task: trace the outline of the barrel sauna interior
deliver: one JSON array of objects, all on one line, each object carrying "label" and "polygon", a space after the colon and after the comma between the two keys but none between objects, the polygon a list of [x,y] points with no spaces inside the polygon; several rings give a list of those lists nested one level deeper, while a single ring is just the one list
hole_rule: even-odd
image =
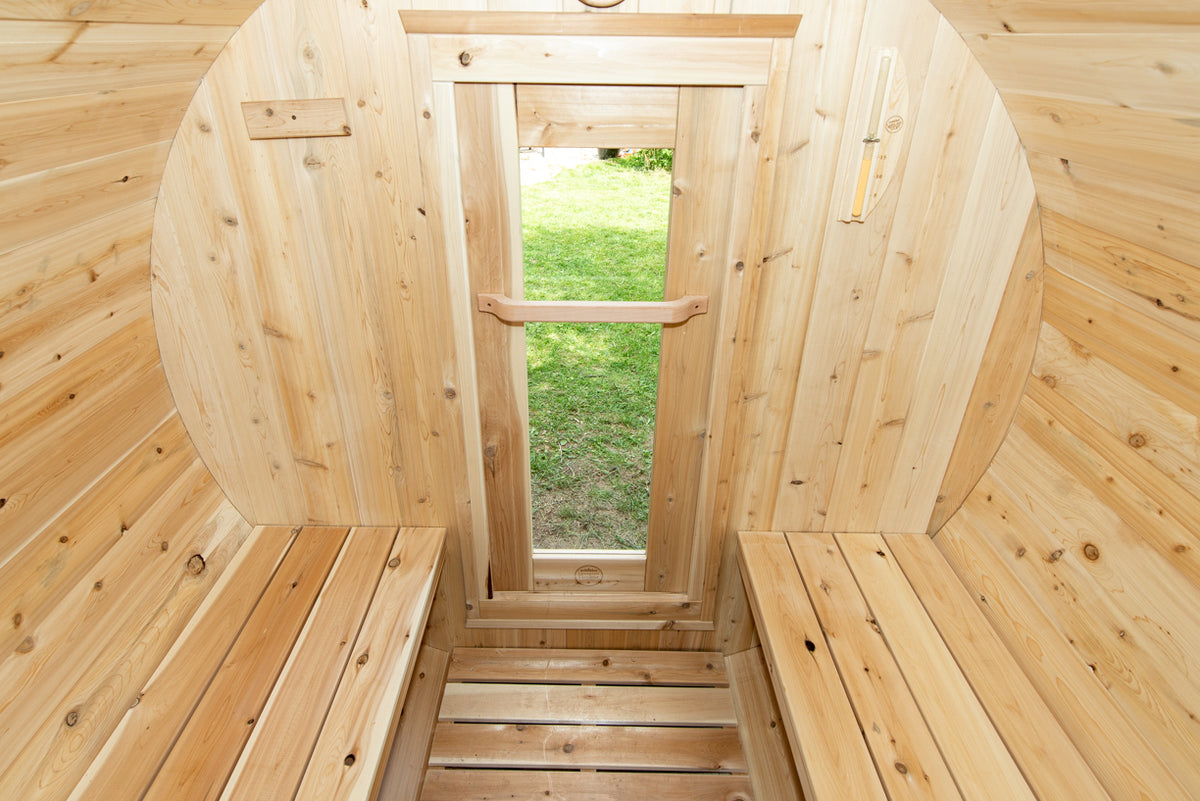
[{"label": "barrel sauna interior", "polygon": [[[618,0],[108,0],[0,0],[0,798],[710,799],[887,798],[1185,799],[1200,797],[1200,217],[1200,4],[1061,0]],[[542,552],[532,547],[522,314],[657,320],[663,327],[647,548],[624,554]],[[664,304],[541,308],[522,301],[518,147],[617,147],[642,140],[675,149]]]}]

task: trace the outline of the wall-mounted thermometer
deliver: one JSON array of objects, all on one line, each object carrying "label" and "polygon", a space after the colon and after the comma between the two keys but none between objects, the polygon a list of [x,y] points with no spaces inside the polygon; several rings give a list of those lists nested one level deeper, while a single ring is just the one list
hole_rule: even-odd
[{"label": "wall-mounted thermometer", "polygon": [[860,88],[857,112],[848,129],[855,136],[854,145],[843,157],[843,184],[846,188],[839,219],[848,222],[864,220],[890,181],[892,171],[888,156],[897,152],[907,110],[907,88],[902,64],[895,48],[881,48],[873,51]]}]

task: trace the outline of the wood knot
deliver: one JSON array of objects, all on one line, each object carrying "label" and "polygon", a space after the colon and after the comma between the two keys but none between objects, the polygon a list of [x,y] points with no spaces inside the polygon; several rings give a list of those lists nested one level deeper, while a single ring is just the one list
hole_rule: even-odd
[{"label": "wood knot", "polygon": [[569,754],[573,752],[575,748],[574,744],[570,743],[563,744],[562,750],[565,754]]},{"label": "wood knot", "polygon": [[1099,549],[1093,543],[1088,543],[1084,545],[1083,552],[1086,558],[1091,561],[1095,561],[1099,559],[1100,555]]},{"label": "wood knot", "polygon": [[468,51],[463,50],[458,56],[458,60],[460,64],[464,67],[469,66],[473,58],[472,54]]},{"label": "wood knot", "polygon": [[13,628],[20,628],[23,622],[23,617],[22,613],[18,613],[14,614],[12,618],[12,622]]},{"label": "wood knot", "polygon": [[1041,379],[1044,384],[1051,388],[1055,388],[1057,384],[1057,380],[1055,376],[1051,375],[1044,375]]},{"label": "wood knot", "polygon": [[1147,442],[1145,435],[1136,432],[1129,435],[1128,440],[1128,444],[1135,449],[1139,449],[1146,446]]},{"label": "wood knot", "polygon": [[1056,562],[1061,559],[1064,554],[1064,549],[1056,549],[1049,555],[1048,560],[1050,562]]},{"label": "wood knot", "polygon": [[398,557],[392,557],[387,564],[389,568],[394,569],[398,568],[401,563],[401,559]]},{"label": "wood knot", "polygon": [[79,715],[78,710],[73,709],[66,714],[64,721],[67,727],[74,727],[79,722]]},{"label": "wood knot", "polygon": [[199,554],[193,554],[186,563],[186,568],[189,573],[194,576],[199,576],[206,570],[206,562],[203,556]]},{"label": "wood knot", "polygon": [[902,775],[908,773],[908,768],[904,763],[897,761],[894,765],[895,769]]},{"label": "wood knot", "polygon": [[365,666],[369,660],[369,653],[362,653],[356,661],[357,668],[361,668]]},{"label": "wood knot", "polygon": [[451,400],[455,399],[457,396],[456,390],[452,387],[448,387],[444,389],[444,395],[446,399]]},{"label": "wood knot", "polygon": [[26,654],[32,651],[35,646],[35,640],[31,637],[25,637],[14,651],[19,654]]},{"label": "wood knot", "polygon": [[348,767],[353,766],[355,763],[356,759],[355,755],[352,753],[347,755],[344,759],[344,765]]},{"label": "wood knot", "polygon": [[805,646],[809,652],[815,652],[817,646],[811,640],[807,639],[805,641]]}]

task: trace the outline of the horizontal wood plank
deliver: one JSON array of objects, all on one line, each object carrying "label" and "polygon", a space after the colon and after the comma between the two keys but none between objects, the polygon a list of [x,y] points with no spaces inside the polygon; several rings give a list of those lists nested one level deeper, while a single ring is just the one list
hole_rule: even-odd
[{"label": "horizontal wood plank", "polygon": [[420,801],[497,801],[516,798],[550,801],[610,801],[614,799],[639,798],[661,801],[749,801],[751,794],[750,779],[744,775],[698,774],[673,774],[560,771],[460,770],[429,770]]},{"label": "horizontal wood plank", "polygon": [[578,35],[684,37],[792,38],[800,21],[800,15],[772,14],[732,14],[642,13],[631,15],[525,12],[501,12],[400,10],[400,16],[406,32],[413,34],[482,34],[499,36],[514,35]]},{"label": "horizontal wood plank", "polygon": [[336,137],[352,135],[343,98],[306,99],[257,101],[248,101],[241,104],[249,138],[253,140],[318,137]]},{"label": "horizontal wood plank", "polygon": [[592,85],[622,85],[737,86],[766,84],[773,40],[768,38],[746,39],[708,37],[683,40],[659,36],[631,38],[574,35],[561,37],[521,35],[498,37],[478,35],[451,35],[431,34],[427,36],[433,80],[463,83],[566,83]]},{"label": "horizontal wood plank", "polygon": [[612,687],[486,683],[472,684],[450,683],[446,687],[439,716],[439,720],[463,722],[503,722],[524,723],[689,726],[736,726],[737,719],[728,689],[703,687]]},{"label": "horizontal wood plank", "polygon": [[694,316],[707,313],[708,308],[708,296],[686,295],[671,301],[654,302],[556,301],[533,301],[517,299],[498,294],[480,293],[478,297],[478,311],[490,313],[506,322],[645,323],[670,325],[683,323]]},{"label": "horizontal wood plank", "polygon": [[724,686],[728,684],[725,667],[720,654],[689,651],[644,651],[500,648],[455,648],[447,680],[457,682],[550,682],[632,685]]},{"label": "horizontal wood plank", "polygon": [[540,551],[535,549],[533,558],[535,591],[638,591],[643,590],[646,558],[644,552],[633,551],[551,550]]},{"label": "horizontal wood plank", "polygon": [[746,771],[746,765],[736,730],[721,728],[676,728],[592,726],[553,726],[510,724],[474,724],[438,723],[429,762],[431,767],[500,767],[534,769],[572,768],[583,769],[706,771]]},{"label": "horizontal wood plank", "polygon": [[518,144],[523,147],[607,147],[674,148],[676,140],[676,124],[679,87],[584,86],[524,84],[517,87]]}]

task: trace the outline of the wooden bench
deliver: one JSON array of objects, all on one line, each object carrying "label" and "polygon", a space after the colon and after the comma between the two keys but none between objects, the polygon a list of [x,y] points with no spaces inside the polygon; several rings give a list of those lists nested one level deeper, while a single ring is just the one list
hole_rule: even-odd
[{"label": "wooden bench", "polygon": [[[440,573],[446,534],[442,528],[258,528],[238,556],[247,561],[231,572],[244,578],[219,586],[141,694],[75,792],[75,798],[214,799],[371,799],[379,788]],[[244,580],[260,574],[262,582]]]},{"label": "wooden bench", "polygon": [[920,535],[742,533],[739,537],[739,560],[806,800],[851,799],[862,801],[913,799],[1097,800],[1110,798],[929,537]]}]

